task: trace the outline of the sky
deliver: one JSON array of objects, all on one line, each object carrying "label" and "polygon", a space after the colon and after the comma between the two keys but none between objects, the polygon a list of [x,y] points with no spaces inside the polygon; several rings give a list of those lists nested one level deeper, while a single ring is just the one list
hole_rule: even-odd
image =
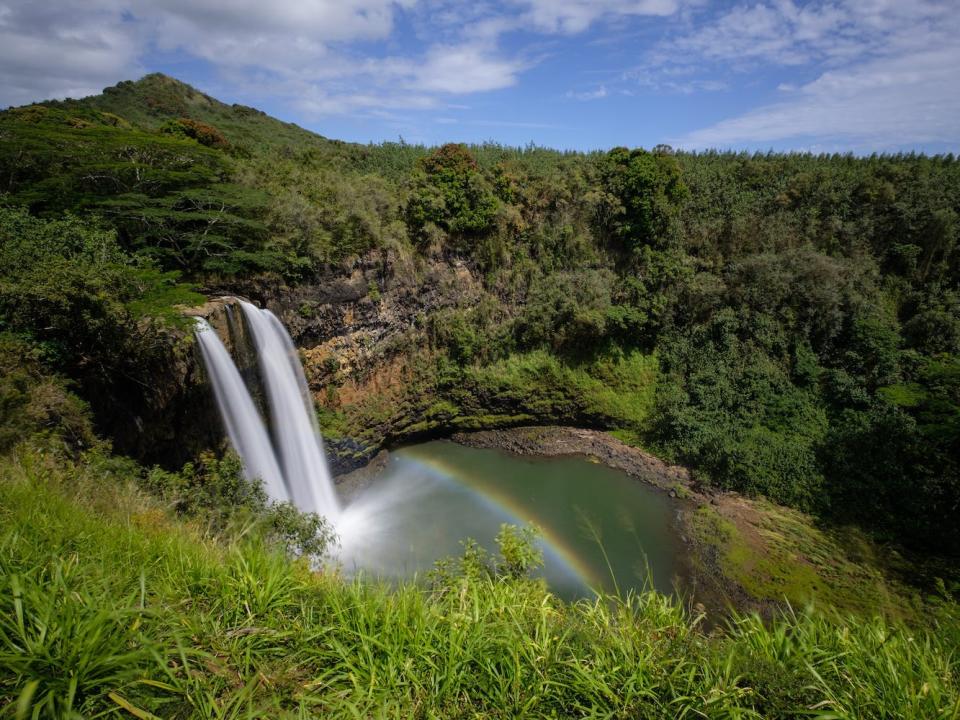
[{"label": "sky", "polygon": [[960,0],[872,0],[716,2],[701,0],[146,0],[0,0],[0,108],[50,98],[89,96],[117,82],[157,71],[172,75],[224,101],[246,103],[330,137],[359,142],[494,142],[581,150],[666,144],[685,149],[795,150],[819,152],[960,152]]}]

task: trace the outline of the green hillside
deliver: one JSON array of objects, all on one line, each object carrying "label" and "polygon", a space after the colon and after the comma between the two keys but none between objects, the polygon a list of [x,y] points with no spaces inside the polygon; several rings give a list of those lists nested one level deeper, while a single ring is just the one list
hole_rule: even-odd
[{"label": "green hillside", "polygon": [[[956,553],[960,540],[953,517],[960,503],[958,361],[960,346],[960,221],[960,164],[952,157],[685,154],[623,149],[585,155],[530,148],[444,146],[435,150],[396,144],[363,147],[336,144],[262,115],[229,107],[165,76],[153,75],[81,101],[30,106],[0,113],[0,168],[7,203],[49,223],[70,212],[96,232],[115,233],[117,248],[139,272],[176,273],[194,283],[221,288],[288,287],[320,281],[331,265],[365,257],[383,267],[372,293],[391,292],[389,277],[415,278],[463,261],[480,284],[469,303],[426,312],[387,355],[404,358],[417,391],[399,403],[410,411],[383,415],[378,397],[329,408],[328,429],[359,437],[370,430],[392,437],[421,428],[484,426],[486,416],[571,421],[607,428],[695,468],[704,482],[868,526],[882,536]],[[7,294],[50,257],[8,241]],[[623,358],[637,352],[658,357],[658,370],[622,395]],[[16,302],[7,300],[2,318],[7,332],[43,336]],[[548,354],[538,369],[520,370],[536,352]],[[301,302],[295,311],[309,323],[313,305]],[[334,358],[317,373],[335,381]],[[601,385],[586,394],[576,373]],[[69,370],[68,350],[60,349],[60,368]],[[256,152],[235,152],[246,141]]]},{"label": "green hillside", "polygon": [[256,109],[236,104],[227,105],[174,78],[155,72],[136,81],[126,81],[105,89],[103,94],[76,101],[49,102],[44,105],[71,111],[87,108],[118,115],[140,129],[157,130],[171,119],[185,118],[213,125],[220,130],[230,143],[251,152],[267,152],[280,150],[285,147],[320,148],[336,144],[298,126],[275,119]]},{"label": "green hillside", "polygon": [[[45,717],[959,717],[956,662],[960,479],[960,163],[954,156],[693,153],[623,148],[584,154],[529,147],[339,143],[244,107],[225,105],[174,79],[154,74],[86,99],[34,104],[0,114],[0,717]],[[461,430],[559,424],[600,429],[691,470],[690,489],[749,508],[758,530],[749,536],[709,501],[693,515],[705,559],[750,602],[763,600],[770,622],[736,611],[709,631],[695,610],[653,593],[569,606],[526,575],[535,560],[521,533],[504,530],[499,557],[473,548],[423,581],[389,589],[312,571],[298,553],[320,555],[331,539],[324,519],[266,503],[262,490],[245,482],[197,399],[202,378],[183,308],[231,292],[273,307],[298,340],[332,459],[346,469],[393,445]],[[890,604],[857,599],[865,587],[899,588]],[[820,607],[795,613],[783,600],[816,597]],[[885,606],[905,608],[900,619],[867,615]],[[897,583],[879,580],[893,566]],[[816,586],[841,574],[837,587]]]}]

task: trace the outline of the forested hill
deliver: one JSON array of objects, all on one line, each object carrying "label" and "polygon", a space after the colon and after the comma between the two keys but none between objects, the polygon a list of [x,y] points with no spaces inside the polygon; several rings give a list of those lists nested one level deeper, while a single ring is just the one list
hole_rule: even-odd
[{"label": "forested hill", "polygon": [[227,105],[174,78],[155,72],[137,81],[126,81],[105,89],[103,94],[86,98],[82,100],[44,103],[47,107],[76,111],[91,109],[119,116],[139,128],[147,130],[159,130],[171,120],[185,119],[214,126],[231,145],[239,147],[248,152],[268,151],[288,147],[321,147],[329,143],[322,137],[296,125],[278,120],[257,109],[239,104]]},{"label": "forested hill", "polygon": [[[245,107],[225,105],[169,77],[151,75],[82,100],[38,104],[0,113],[0,325],[5,353],[28,353],[37,373],[75,382],[75,391],[94,404],[118,377],[142,387],[162,362],[163,324],[142,319],[175,316],[172,306],[193,297],[182,283],[227,289],[259,282],[294,288],[362,256],[383,259],[382,280],[371,281],[369,300],[374,304],[399,276],[428,277],[425,268],[462,263],[481,286],[464,301],[416,313],[389,355],[417,357],[416,423],[362,406],[330,406],[328,429],[351,433],[364,426],[388,427],[395,439],[415,430],[490,426],[519,420],[579,422],[607,429],[694,469],[700,483],[758,494],[924,548],[960,553],[960,221],[960,165],[954,157],[679,153],[665,147],[584,154],[493,145],[428,148],[399,143],[365,146],[332,141]],[[22,433],[11,421],[29,404],[40,426],[55,424],[70,408],[36,410],[27,379],[4,390],[5,443]],[[335,356],[315,369],[333,385],[342,374]],[[310,304],[296,310],[309,319]]]}]

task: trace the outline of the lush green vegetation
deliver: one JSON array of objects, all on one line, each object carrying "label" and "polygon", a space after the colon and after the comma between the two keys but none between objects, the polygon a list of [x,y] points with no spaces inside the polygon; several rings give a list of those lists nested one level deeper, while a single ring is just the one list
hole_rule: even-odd
[{"label": "lush green vegetation", "polygon": [[[444,146],[436,150],[396,143],[368,147],[333,142],[239,106],[227,106],[169,78],[153,75],[89,99],[31,106],[0,113],[0,175],[7,205],[26,207],[33,215],[115,237],[114,248],[145,288],[147,307],[162,287],[173,293],[171,270],[220,288],[255,277],[310,278],[324,265],[378,248],[422,263],[452,257],[466,261],[484,281],[481,301],[425,318],[423,339],[439,356],[429,384],[454,415],[479,415],[447,390],[495,376],[494,367],[520,354],[547,351],[572,374],[588,373],[619,393],[618,378],[597,377],[594,371],[633,353],[657,354],[660,373],[613,412],[581,412],[581,421],[608,427],[696,468],[702,481],[866,525],[891,537],[956,553],[960,546],[954,515],[960,507],[959,255],[960,165],[953,157],[675,154],[668,148],[581,154],[526,148]],[[45,251],[59,258],[89,251],[41,246],[31,251],[20,240],[4,250],[4,266],[20,278],[4,286],[5,327],[28,334],[53,327],[58,342],[91,361],[83,338],[71,338],[74,308],[55,306],[61,321],[29,316],[43,287],[24,275],[32,266],[72,298],[83,293],[43,267]],[[143,366],[117,322],[100,346]],[[86,260],[86,285],[110,284],[125,298],[115,278],[96,279],[114,259]],[[547,419],[551,411],[541,403],[538,410],[517,406],[493,415]],[[5,238],[20,233],[27,219],[4,212]],[[543,382],[532,380],[517,388],[542,395]],[[25,265],[9,252],[34,254]],[[77,368],[57,366],[76,380]],[[493,384],[472,394],[494,395]]]},{"label": "lush green vegetation", "polygon": [[0,705],[9,716],[48,718],[103,716],[230,718],[285,717],[571,717],[656,718],[701,717],[954,718],[960,707],[956,653],[958,625],[950,603],[916,631],[875,618],[847,619],[817,612],[788,613],[768,626],[755,617],[738,617],[708,636],[700,632],[698,618],[657,593],[566,605],[524,574],[538,560],[521,532],[501,532],[501,556],[491,558],[470,545],[461,560],[445,564],[426,584],[390,588],[311,572],[305,563],[290,560],[257,522],[212,538],[203,522],[178,523],[142,488],[142,476],[95,454],[73,462],[22,444],[0,467]]},{"label": "lush green vegetation", "polygon": [[[558,421],[600,427],[693,468],[696,483],[758,495],[954,561],[960,551],[960,165],[954,157],[755,155],[615,149],[606,153],[560,153],[536,147],[352,145],[331,141],[242,106],[226,106],[170,78],[154,75],[84,100],[47,103],[0,112],[0,697],[0,716],[342,717],[790,717],[957,717],[957,624],[953,601],[928,599],[921,631],[869,615],[879,604],[849,602],[863,585],[838,582],[820,597],[864,610],[855,621],[828,610],[792,614],[767,625],[735,615],[729,628],[705,636],[695,615],[654,594],[566,606],[524,575],[535,560],[522,534],[504,533],[499,561],[471,547],[424,584],[387,588],[313,573],[297,553],[319,553],[331,538],[322,519],[267,505],[261,491],[240,481],[235,460],[203,456],[180,470],[149,468],[111,454],[106,440],[162,403],[164,375],[190,351],[177,306],[199,302],[195,288],[287,288],[330,275],[330,266],[364,257],[384,269],[367,293],[373,304],[391,290],[391,267],[421,277],[440,265],[467,269],[471,293],[417,319],[384,354],[398,376],[385,390],[321,414],[332,441],[363,455],[383,442],[449,429]],[[786,554],[742,572],[746,541],[732,534],[716,561],[757,597],[818,581]],[[832,546],[789,511],[771,509],[777,532],[822,554]],[[733,533],[707,511],[697,517],[708,535]],[[340,382],[337,358],[328,358],[330,387]],[[857,568],[837,562],[836,575],[854,577]],[[295,310],[307,321],[316,308],[305,302]]]},{"label": "lush green vegetation", "polygon": [[[4,266],[20,290],[4,280],[4,324],[16,333],[56,335],[63,357],[55,368],[87,383],[65,355],[93,356],[73,325],[76,308],[55,304],[59,319],[34,317],[44,285],[78,301],[79,283],[109,285],[124,299],[139,282],[143,309],[173,302],[173,270],[219,288],[257,278],[309,279],[325,264],[377,249],[421,263],[459,257],[484,281],[481,300],[425,318],[417,353],[425,343],[436,353],[436,367],[416,374],[431,396],[412,409],[447,408],[433,419],[397,416],[401,425],[436,424],[453,417],[570,419],[609,428],[697,469],[700,480],[864,525],[889,537],[951,553],[960,552],[955,514],[960,508],[960,291],[959,287],[960,165],[953,157],[675,154],[667,148],[586,154],[494,146],[425,148],[398,143],[364,147],[330,141],[241,106],[227,106],[165,76],[153,75],[89,99],[31,106],[0,113],[0,173],[7,204],[110,241],[125,258],[127,290],[100,273],[114,259],[85,260],[85,279],[50,274],[43,264],[91,251],[5,241]],[[503,389],[496,367],[545,350],[565,369],[513,385],[511,393],[554,397],[557,377],[588,374],[623,399],[615,409],[559,398],[485,411],[477,406]],[[656,354],[660,368],[642,388],[596,372],[636,353]],[[95,359],[105,369],[120,359],[147,368],[130,346],[125,320],[99,343],[115,356]],[[4,210],[5,239],[26,231],[27,219]],[[24,274],[32,267],[52,283],[36,283]]]}]

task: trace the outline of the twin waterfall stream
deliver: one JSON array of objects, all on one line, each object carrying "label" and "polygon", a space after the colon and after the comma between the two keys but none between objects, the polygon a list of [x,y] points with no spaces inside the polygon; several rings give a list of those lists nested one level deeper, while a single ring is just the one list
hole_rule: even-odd
[{"label": "twin waterfall stream", "polygon": [[277,503],[292,502],[300,511],[317,513],[335,524],[340,516],[340,506],[326,460],[313,403],[297,353],[288,333],[273,313],[240,300],[244,319],[254,343],[270,417],[270,430],[266,425],[234,361],[216,333],[205,320],[199,318],[196,334],[219,408],[232,446],[240,457],[248,480],[260,480],[269,499]]}]

